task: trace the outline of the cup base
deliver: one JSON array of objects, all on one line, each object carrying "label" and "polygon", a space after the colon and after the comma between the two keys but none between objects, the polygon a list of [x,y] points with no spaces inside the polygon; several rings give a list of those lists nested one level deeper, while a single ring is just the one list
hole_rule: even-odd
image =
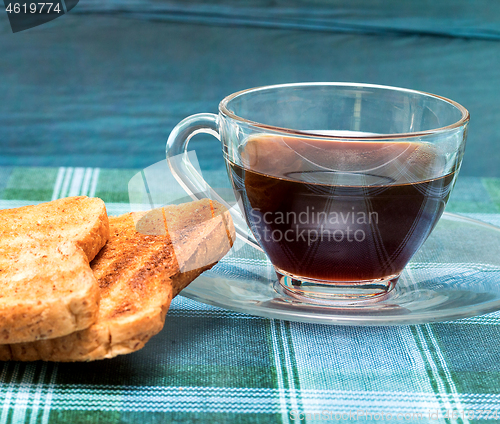
[{"label": "cup base", "polygon": [[279,293],[290,296],[294,300],[298,300],[307,303],[329,304],[365,302],[372,300],[379,300],[385,297],[395,286],[399,278],[400,274],[394,274],[380,279],[356,281],[330,281],[310,279],[292,275],[279,269],[275,268],[278,278],[274,286],[275,290]]}]

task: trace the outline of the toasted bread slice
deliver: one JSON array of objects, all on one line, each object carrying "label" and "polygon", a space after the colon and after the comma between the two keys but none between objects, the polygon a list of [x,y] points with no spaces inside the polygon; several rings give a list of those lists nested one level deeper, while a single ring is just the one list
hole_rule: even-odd
[{"label": "toasted bread slice", "polygon": [[108,218],[104,202],[98,198],[89,198],[85,196],[78,196],[60,199],[32,206],[0,210],[0,216],[2,220],[2,225],[0,229],[0,244],[5,245],[1,239],[14,237],[21,240],[25,238],[56,242],[65,241],[71,241],[83,250],[90,262],[105,244],[109,235]]},{"label": "toasted bread slice", "polygon": [[172,298],[205,270],[211,267],[226,254],[232,245],[235,235],[234,228],[228,211],[220,204],[206,200],[175,206],[170,206],[145,213],[129,213],[116,218],[110,217],[110,239],[91,265],[100,287],[101,297],[98,320],[89,328],[60,338],[0,347],[0,360],[88,361],[112,357],[141,349],[149,339],[163,328],[165,317]]},{"label": "toasted bread slice", "polygon": [[83,197],[74,197],[54,201],[38,205],[0,211],[2,225],[0,232],[0,343],[14,343],[34,341],[46,338],[63,336],[90,326],[97,318],[100,289],[90,268],[89,263],[106,242],[109,234],[109,227],[105,206],[102,200]]}]

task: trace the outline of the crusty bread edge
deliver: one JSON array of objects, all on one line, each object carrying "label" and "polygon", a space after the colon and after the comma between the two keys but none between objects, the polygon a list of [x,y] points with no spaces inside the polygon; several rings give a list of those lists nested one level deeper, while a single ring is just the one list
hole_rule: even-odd
[{"label": "crusty bread edge", "polygon": [[77,246],[81,248],[86,254],[89,262],[91,262],[109,239],[109,221],[104,201],[99,198],[91,198],[91,199],[100,203],[101,209],[100,214],[94,217],[92,225],[92,230],[81,239],[76,241]]}]

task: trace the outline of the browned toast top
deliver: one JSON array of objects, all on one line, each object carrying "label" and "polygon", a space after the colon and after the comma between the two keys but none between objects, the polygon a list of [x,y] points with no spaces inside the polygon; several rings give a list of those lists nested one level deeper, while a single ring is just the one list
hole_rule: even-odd
[{"label": "browned toast top", "polygon": [[58,200],[38,205],[0,211],[0,307],[0,343],[15,343],[61,336],[87,327],[93,323],[97,317],[99,290],[96,279],[90,269],[89,262],[102,247],[108,238],[109,228],[105,206],[102,200],[83,197],[77,197]]},{"label": "browned toast top", "polygon": [[94,274],[98,280],[101,292],[101,302],[99,314],[99,320],[115,319],[126,314],[133,314],[144,307],[149,302],[156,303],[158,295],[163,296],[163,285],[168,284],[170,276],[176,273],[177,265],[175,257],[168,241],[168,236],[158,236],[144,235],[136,231],[132,214],[128,214],[118,217],[110,217],[110,239],[91,264]]},{"label": "browned toast top", "polygon": [[81,196],[60,199],[49,202],[17,208],[0,210],[0,219],[2,223],[0,227],[0,244],[7,246],[11,239],[22,240],[29,240],[34,239],[52,242],[71,241],[81,248],[91,261],[106,242],[109,232],[108,219],[104,203],[101,199]]},{"label": "browned toast top", "polygon": [[[97,322],[87,329],[63,337],[31,343],[23,343],[0,347],[0,359],[66,361],[81,361],[108,358],[140,349],[155,334],[161,330],[171,299],[202,272],[212,266],[225,255],[232,245],[235,235],[234,228],[229,214],[223,206],[208,199],[181,205],[162,208],[146,213],[131,213],[116,217],[110,217],[110,236],[108,242],[90,264],[100,286],[101,298]],[[179,258],[183,265],[179,266]]]},{"label": "browned toast top", "polygon": [[[101,301],[99,320],[108,320],[143,309],[148,302],[156,301],[156,296],[164,289],[162,285],[166,282],[171,286],[171,277],[181,273],[202,268],[215,263],[230,249],[234,235],[234,227],[226,209],[218,203],[206,199],[199,201],[156,209],[147,213],[131,213],[116,217],[110,217],[110,239],[91,264],[92,269],[101,289]],[[172,288],[174,297],[184,286],[176,287]]]}]

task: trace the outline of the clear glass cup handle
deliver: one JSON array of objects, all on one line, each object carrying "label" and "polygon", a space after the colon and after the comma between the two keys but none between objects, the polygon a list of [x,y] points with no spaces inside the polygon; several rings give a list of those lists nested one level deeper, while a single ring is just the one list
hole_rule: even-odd
[{"label": "clear glass cup handle", "polygon": [[218,131],[219,125],[219,119],[218,115],[209,113],[199,113],[186,118],[177,124],[169,135],[166,146],[166,158],[171,171],[176,179],[192,199],[199,200],[207,197],[216,200],[222,204],[230,211],[236,231],[238,237],[255,248],[262,251],[262,249],[248,230],[248,227],[242,215],[236,208],[231,206],[209,186],[189,160],[187,152],[188,143],[193,136],[200,133],[205,133],[215,136],[220,142],[220,136]]}]

